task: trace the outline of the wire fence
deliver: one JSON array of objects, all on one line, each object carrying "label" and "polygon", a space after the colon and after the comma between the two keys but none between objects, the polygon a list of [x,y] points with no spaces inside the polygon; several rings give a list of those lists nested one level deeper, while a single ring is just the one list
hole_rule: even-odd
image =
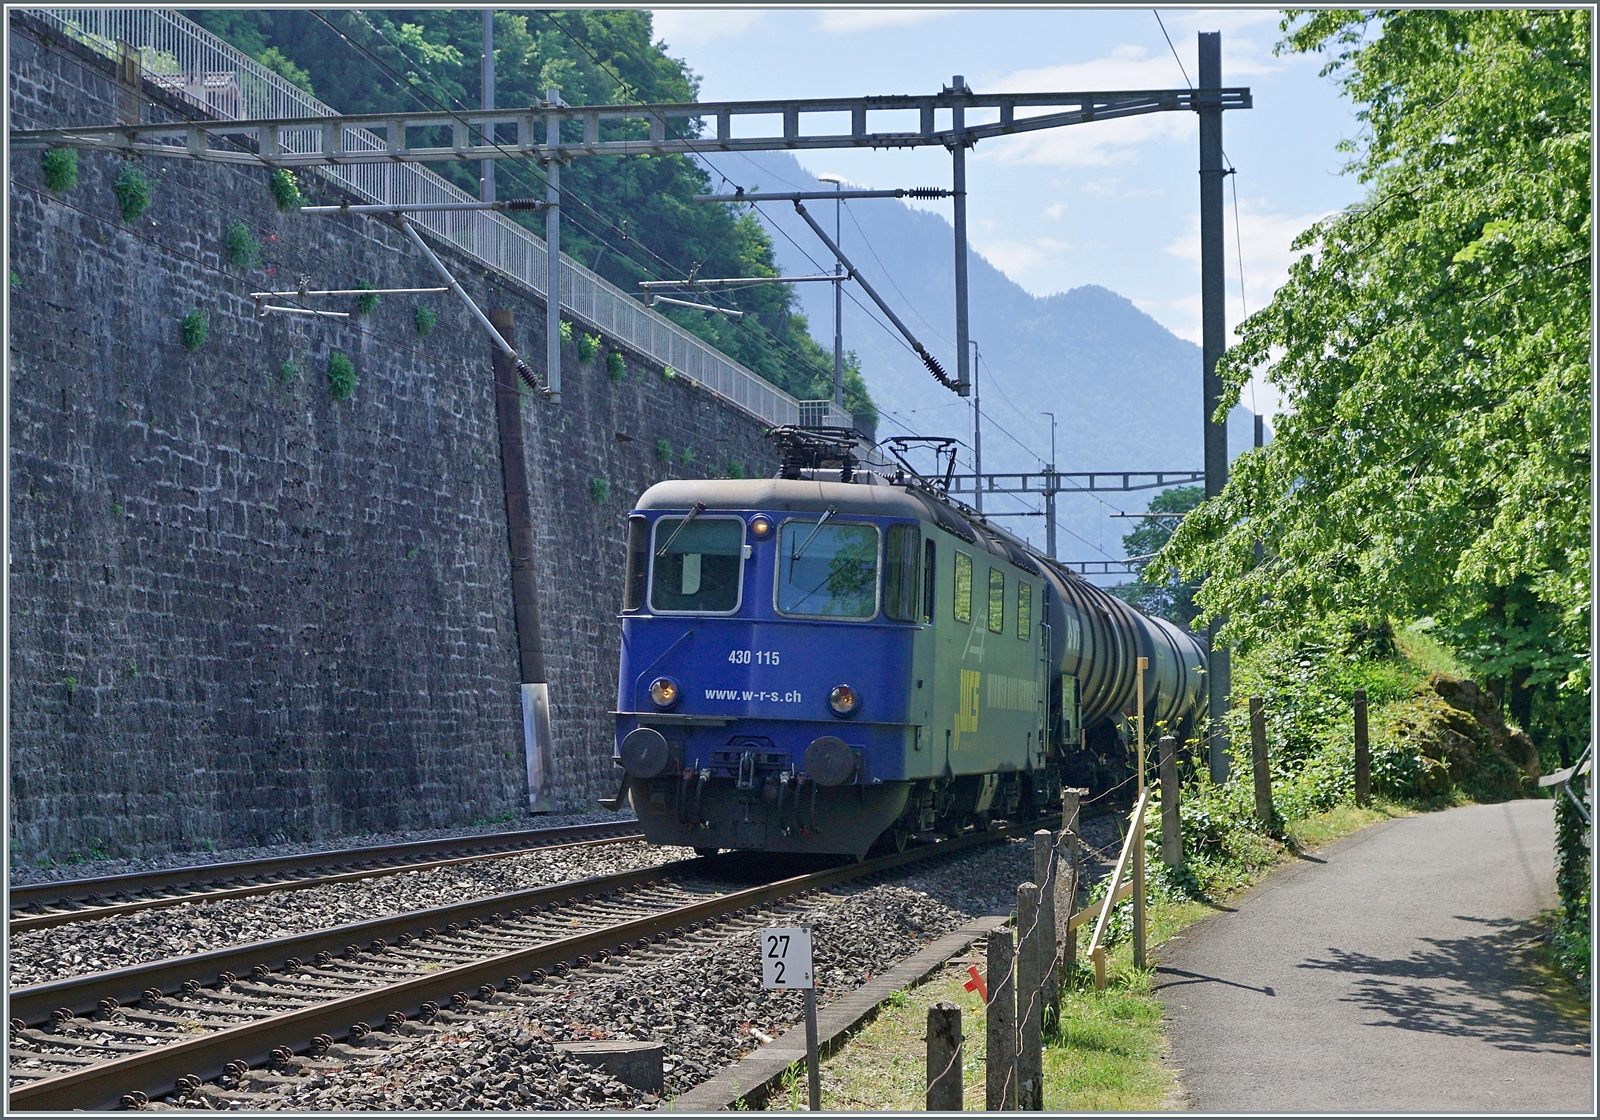
[{"label": "wire fence", "polygon": [[[340,114],[183,16],[169,10],[125,8],[45,8],[29,13],[65,36],[114,59],[135,61],[145,79],[219,119],[313,118]],[[574,316],[772,425],[823,424],[850,428],[853,419],[828,401],[802,403],[569,258],[561,257],[560,304]],[[418,212],[411,220],[467,255],[546,296],[547,254],[545,241],[497,213],[480,211]],[[390,163],[315,168],[328,180],[370,203],[387,204],[478,201],[424,166]],[[283,148],[300,153],[322,150],[322,126],[283,129]],[[345,150],[383,150],[387,142],[365,129],[343,129]]]}]

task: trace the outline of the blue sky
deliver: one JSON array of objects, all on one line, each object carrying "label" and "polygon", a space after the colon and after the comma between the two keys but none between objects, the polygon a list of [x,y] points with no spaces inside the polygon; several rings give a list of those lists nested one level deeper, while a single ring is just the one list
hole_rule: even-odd
[{"label": "blue sky", "polygon": [[[1225,114],[1224,149],[1236,172],[1225,195],[1229,326],[1263,305],[1287,273],[1292,238],[1317,218],[1357,200],[1363,192],[1353,177],[1338,173],[1348,158],[1335,147],[1362,127],[1330,78],[1319,77],[1321,56],[1273,56],[1280,17],[1276,9],[1162,9],[1176,58],[1152,9],[895,7],[872,8],[750,9],[655,9],[655,34],[702,79],[701,100],[720,100],[936,92],[959,73],[976,92],[1181,88],[1196,77],[1197,31],[1222,31],[1224,84],[1250,86],[1255,108]],[[1124,295],[1180,336],[1199,342],[1198,160],[1195,116],[1172,112],[982,141],[968,156],[970,237],[973,247],[1030,292],[1043,295],[1093,282]],[[949,184],[950,156],[938,149],[906,152],[804,151],[796,153],[805,168],[873,188]],[[748,184],[755,171],[737,155],[715,160],[730,178]],[[949,215],[949,203],[927,203],[928,208]],[[1238,236],[1235,232],[1233,188],[1237,188]]]}]

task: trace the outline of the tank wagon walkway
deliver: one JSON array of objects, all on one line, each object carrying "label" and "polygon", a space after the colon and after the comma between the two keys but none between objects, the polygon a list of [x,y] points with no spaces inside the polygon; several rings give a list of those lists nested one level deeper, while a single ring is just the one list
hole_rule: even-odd
[{"label": "tank wagon walkway", "polygon": [[1527,800],[1383,821],[1274,875],[1230,910],[1206,919],[1162,947],[1155,980],[1169,1017],[1172,1057],[1192,1107],[1209,1111],[1373,1111],[1592,1112],[1590,1039],[1587,1027],[1561,1018],[1514,962],[1510,947],[1528,936],[1518,927],[1541,910],[1555,906],[1552,801]]}]

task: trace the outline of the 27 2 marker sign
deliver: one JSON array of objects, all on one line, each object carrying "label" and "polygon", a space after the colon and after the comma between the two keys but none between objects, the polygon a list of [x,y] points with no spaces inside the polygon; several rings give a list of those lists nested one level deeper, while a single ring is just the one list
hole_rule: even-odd
[{"label": "27 2 marker sign", "polygon": [[767,989],[812,989],[813,983],[811,932],[809,927],[772,927],[761,931],[760,939],[763,985]]}]

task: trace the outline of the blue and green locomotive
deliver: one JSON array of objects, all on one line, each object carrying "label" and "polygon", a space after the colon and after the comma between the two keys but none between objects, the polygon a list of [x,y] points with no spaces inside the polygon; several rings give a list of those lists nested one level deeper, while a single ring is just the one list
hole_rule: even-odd
[{"label": "blue and green locomotive", "polygon": [[1057,804],[1063,782],[1104,788],[1129,771],[1137,657],[1147,657],[1145,709],[1150,726],[1187,736],[1200,709],[1205,651],[1193,635],[1163,620],[1146,617],[948,498],[919,477],[858,470],[848,458],[840,469],[791,469],[771,480],[672,480],[650,487],[629,515],[615,750],[628,797],[650,843],[686,845],[704,853],[725,849],[864,855],[874,844],[902,846],[910,836],[1037,814]]}]

